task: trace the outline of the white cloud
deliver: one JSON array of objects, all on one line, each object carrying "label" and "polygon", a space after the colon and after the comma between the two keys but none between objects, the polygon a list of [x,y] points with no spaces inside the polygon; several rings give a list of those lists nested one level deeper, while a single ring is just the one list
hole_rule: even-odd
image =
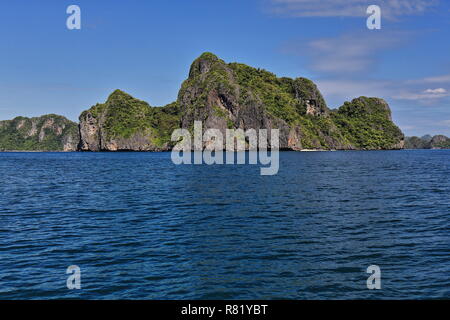
[{"label": "white cloud", "polygon": [[443,94],[447,93],[447,90],[443,88],[438,88],[436,89],[428,89],[424,91],[425,93],[436,94]]},{"label": "white cloud", "polygon": [[369,5],[375,4],[381,7],[383,17],[390,19],[401,16],[421,14],[430,8],[438,4],[440,0],[373,0],[371,1],[363,0],[278,0],[270,0],[271,6],[271,11],[277,14],[286,15],[296,17],[357,17],[366,16],[366,10]]}]

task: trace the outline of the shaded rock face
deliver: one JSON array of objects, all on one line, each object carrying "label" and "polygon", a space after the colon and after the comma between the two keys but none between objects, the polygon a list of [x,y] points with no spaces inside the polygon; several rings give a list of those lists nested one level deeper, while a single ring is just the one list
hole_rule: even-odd
[{"label": "shaded rock face", "polygon": [[12,120],[0,121],[0,150],[35,151],[76,151],[79,140],[79,136],[77,128],[77,124],[59,115],[50,114],[39,117],[30,118],[22,117],[18,117]]},{"label": "shaded rock face", "polygon": [[[392,122],[390,108],[383,99],[361,97],[345,104],[341,113],[341,109],[332,111],[328,108],[322,95],[314,83],[306,78],[277,78],[273,73],[236,63],[227,64],[211,53],[203,53],[191,66],[188,79],[184,82],[178,96],[178,104],[181,110],[181,127],[192,130],[194,121],[202,121],[204,133],[207,129],[219,129],[225,137],[226,129],[278,129],[280,134],[280,148],[292,150],[311,149],[339,149],[343,150],[364,149],[399,149],[403,147],[403,134]],[[354,129],[368,129],[360,135],[354,133]],[[375,134],[379,138],[371,140],[363,135]],[[212,141],[204,141],[204,145],[209,145]],[[364,128],[365,122],[370,128]],[[387,129],[388,133],[382,133]]]},{"label": "shaded rock face", "polygon": [[115,90],[104,104],[97,104],[81,114],[79,120],[80,143],[78,147],[80,151],[166,151],[171,149],[170,135],[175,128],[179,127],[179,118],[178,111],[175,103],[161,108],[153,108],[145,102],[137,99],[119,90]]},{"label": "shaded rock face", "polygon": [[102,149],[101,144],[100,130],[100,126],[102,122],[98,119],[93,117],[92,113],[86,112],[81,115],[79,121],[80,119],[79,128],[80,134],[80,138],[79,149],[82,151],[99,151]]}]

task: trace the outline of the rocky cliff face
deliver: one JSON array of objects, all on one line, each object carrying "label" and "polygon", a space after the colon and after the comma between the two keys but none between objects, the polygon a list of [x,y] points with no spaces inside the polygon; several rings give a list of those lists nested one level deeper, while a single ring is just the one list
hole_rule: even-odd
[{"label": "rocky cliff face", "polygon": [[[211,53],[203,53],[191,66],[188,79],[184,82],[178,96],[178,104],[181,110],[181,127],[191,129],[195,120],[202,121],[204,131],[210,128],[220,129],[224,135],[227,128],[254,129],[280,129],[280,148],[293,150],[310,149],[395,149],[403,147],[403,133],[392,123],[390,109],[386,102],[380,99],[361,97],[345,104],[338,110],[329,110],[319,90],[313,82],[304,78],[279,78],[267,71],[236,63],[228,64]],[[205,145],[211,142],[206,140]]]},{"label": "rocky cliff face", "polygon": [[165,151],[171,148],[170,136],[173,130],[179,126],[178,108],[176,103],[160,108],[152,107],[146,102],[137,99],[119,90],[117,90],[112,93],[104,104],[98,104],[83,112],[79,118],[80,122],[79,126],[80,136],[79,150],[84,151]]},{"label": "rocky cliff face", "polygon": [[77,124],[59,115],[50,114],[45,116],[31,118],[21,117],[17,117],[12,120],[0,121],[0,150],[31,151],[75,151],[79,142],[79,137]]}]

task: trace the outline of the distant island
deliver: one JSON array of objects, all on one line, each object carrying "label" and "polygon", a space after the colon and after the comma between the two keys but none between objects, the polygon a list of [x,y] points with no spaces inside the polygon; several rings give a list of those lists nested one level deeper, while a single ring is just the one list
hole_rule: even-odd
[{"label": "distant island", "polygon": [[76,151],[79,143],[79,130],[77,124],[60,115],[49,114],[39,117],[28,118],[19,116],[11,120],[0,121],[0,151]]},{"label": "distant island", "polygon": [[406,137],[405,142],[405,149],[450,149],[450,139],[444,135],[437,135],[433,136],[429,135],[426,135],[422,137],[412,136],[414,137]]},{"label": "distant island", "polygon": [[170,151],[174,144],[170,139],[173,130],[180,127],[192,130],[194,120],[202,121],[204,130],[214,128],[225,132],[226,128],[257,129],[280,129],[280,148],[284,150],[385,150],[409,148],[449,148],[450,139],[444,136],[438,136],[427,139],[412,137],[406,139],[400,129],[393,123],[389,106],[383,99],[377,98],[360,97],[344,103],[340,108],[332,110],[328,108],[322,94],[311,80],[304,78],[279,78],[268,71],[237,63],[226,63],[211,53],[203,53],[191,66],[188,79],[183,82],[176,101],[164,107],[152,107],[147,102],[139,100],[120,90],[115,90],[104,103],[94,105],[80,115],[78,124],[58,115],[52,114],[33,118],[17,117],[12,120],[0,121],[0,151]]}]

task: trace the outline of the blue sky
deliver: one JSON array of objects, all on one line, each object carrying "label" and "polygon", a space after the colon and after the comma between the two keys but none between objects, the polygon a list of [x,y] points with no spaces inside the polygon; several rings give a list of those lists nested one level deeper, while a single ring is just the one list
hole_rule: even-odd
[{"label": "blue sky", "polygon": [[[450,3],[443,0],[390,0],[378,1],[350,0],[346,1],[330,0],[317,1],[311,0],[167,0],[163,1],[149,0],[71,0],[12,1],[0,0],[0,119],[9,119],[18,115],[33,116],[56,112],[76,121],[81,112],[97,102],[103,102],[114,89],[119,88],[155,106],[165,105],[175,100],[181,83],[186,78],[191,62],[204,51],[211,51],[229,63],[235,61],[266,69],[282,76],[310,78],[317,83],[331,108],[339,107],[343,102],[361,95],[382,97],[387,100],[393,111],[394,120],[407,135],[450,134]],[[382,11],[382,30],[367,30],[365,9],[371,4],[379,4]],[[81,30],[67,30],[66,25],[66,9],[71,3],[81,7]]]}]

